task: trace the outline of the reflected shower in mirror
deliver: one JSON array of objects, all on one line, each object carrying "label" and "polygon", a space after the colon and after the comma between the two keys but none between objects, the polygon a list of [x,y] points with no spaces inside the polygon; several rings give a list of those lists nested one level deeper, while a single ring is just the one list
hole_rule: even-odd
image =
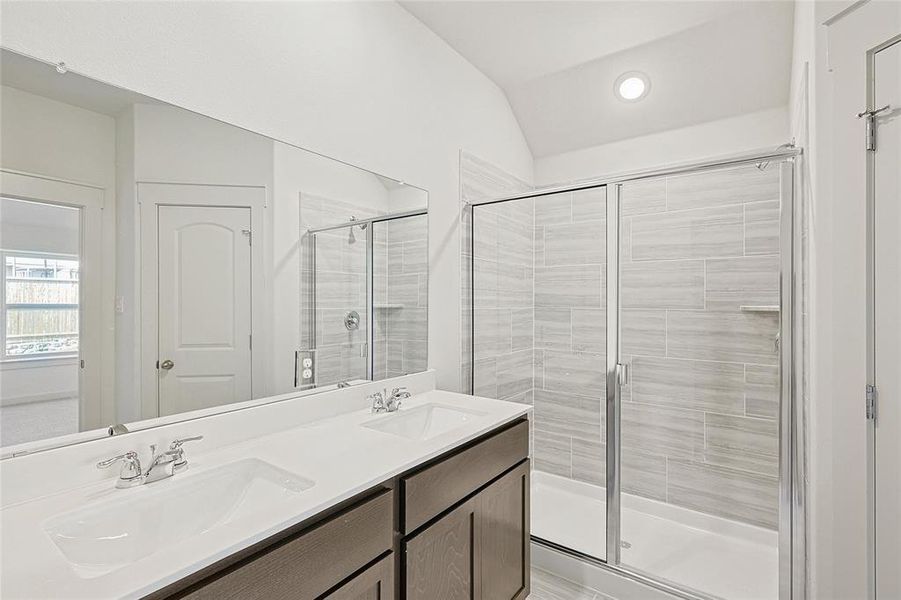
[{"label": "reflected shower in mirror", "polygon": [[5,454],[105,435],[109,426],[123,422],[131,430],[153,424],[140,422],[199,410],[216,411],[244,402],[425,370],[427,331],[427,194],[424,190],[157,100],[2,50],[2,113],[0,117],[0,259],[3,263],[0,357],[0,442]]}]

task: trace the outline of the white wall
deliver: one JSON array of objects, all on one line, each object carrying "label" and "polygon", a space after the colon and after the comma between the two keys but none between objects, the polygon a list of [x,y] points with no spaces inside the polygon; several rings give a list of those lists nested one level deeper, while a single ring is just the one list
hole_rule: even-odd
[{"label": "white wall", "polygon": [[104,115],[7,86],[2,86],[1,116],[3,121],[2,136],[2,167],[84,183],[105,186],[114,182],[114,119]]},{"label": "white wall", "polygon": [[438,369],[439,385],[454,390],[459,386],[460,326],[459,165],[458,150],[466,149],[527,180],[532,180],[531,155],[502,91],[399,5],[387,2],[304,2],[130,3],[44,2],[40,3],[3,3],[1,30],[4,46],[51,61],[64,61],[74,70],[347,161],[427,189],[430,193],[430,365]]},{"label": "white wall", "polygon": [[[0,91],[0,119],[3,123],[2,131],[0,165],[4,168],[52,178],[98,186],[104,189],[105,203],[102,220],[104,258],[102,299],[104,322],[112,323],[115,264],[115,121],[110,117],[3,85]],[[29,395],[39,397],[46,392],[77,389],[77,373],[70,363],[64,376],[65,384],[52,383],[39,390],[43,378],[52,379],[52,373],[59,373],[59,364],[70,362],[53,359],[47,361],[48,371],[42,375],[38,369],[3,368],[4,383],[1,395]],[[101,357],[87,357],[101,362],[101,394],[105,400],[112,400],[115,370],[114,331],[109,327],[102,332]],[[105,422],[113,420],[111,404],[104,404],[101,417]],[[36,385],[21,386],[15,381],[20,377],[27,377]],[[13,237],[5,232],[3,245],[16,242]],[[71,385],[74,372],[76,384]],[[21,228],[16,226],[17,233],[22,233]]]},{"label": "white wall", "polygon": [[868,561],[867,517],[870,499],[867,490],[868,439],[864,408],[864,387],[866,383],[866,307],[865,159],[863,122],[854,117],[865,103],[864,50],[898,33],[898,2],[840,0],[836,1],[817,0],[812,7],[805,2],[796,12],[799,32],[794,56],[796,63],[809,62],[810,179],[813,197],[810,228],[811,254],[811,393],[810,412],[810,597],[829,599],[866,598],[867,582],[872,566]]},{"label": "white wall", "polygon": [[789,141],[788,111],[784,107],[768,110],[620,141],[543,158],[536,159],[534,167],[534,184],[541,186],[567,182],[611,174],[733,154],[781,145]]}]

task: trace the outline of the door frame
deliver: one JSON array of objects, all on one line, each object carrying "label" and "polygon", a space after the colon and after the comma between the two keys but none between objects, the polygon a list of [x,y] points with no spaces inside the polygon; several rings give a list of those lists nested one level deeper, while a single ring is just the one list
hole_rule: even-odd
[{"label": "door frame", "polygon": [[[265,237],[264,214],[266,207],[267,190],[265,186],[255,186],[150,182],[138,182],[136,187],[139,210],[140,249],[138,262],[140,271],[140,287],[136,298],[137,312],[140,316],[140,360],[141,418],[146,419],[159,417],[159,388],[157,363],[159,350],[158,287],[158,210],[160,206],[191,206],[249,208],[251,213],[251,335],[255,337],[251,353],[251,400],[266,395],[265,361],[266,335],[264,309],[268,293],[264,268]],[[197,190],[217,193],[215,201],[205,202],[197,198]]]},{"label": "door frame", "polygon": [[[877,501],[877,456],[878,384],[876,370],[876,326],[876,241],[875,237],[876,199],[876,152],[864,150],[866,154],[866,188],[865,192],[866,214],[866,381],[876,392],[876,405],[873,416],[867,419],[866,443],[867,451],[866,475],[867,479],[867,566],[868,598],[875,600],[877,596],[877,538],[876,533]],[[870,49],[866,53],[866,110],[873,110],[877,108],[876,103],[876,56],[879,52],[901,43],[901,34],[898,34]]]},{"label": "door frame", "polygon": [[0,192],[4,197],[79,209],[80,216],[79,249],[79,431],[86,431],[102,427],[105,422],[112,422],[112,399],[102,395],[102,370],[114,364],[109,357],[102,356],[103,340],[103,303],[109,292],[103,288],[103,230],[104,188],[101,186],[8,169],[0,169]]}]

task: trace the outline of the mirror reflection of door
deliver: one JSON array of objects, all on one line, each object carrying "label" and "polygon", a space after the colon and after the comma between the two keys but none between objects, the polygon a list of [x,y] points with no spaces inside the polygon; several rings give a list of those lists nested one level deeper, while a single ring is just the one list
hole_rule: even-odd
[{"label": "mirror reflection of door", "polygon": [[138,183],[141,239],[139,300],[141,359],[141,409],[143,419],[170,415],[250,400],[266,392],[262,372],[266,347],[265,327],[259,307],[266,305],[262,263],[265,246],[265,228],[255,226],[264,222],[266,191],[265,187],[204,184]]},{"label": "mirror reflection of door", "polygon": [[160,206],[158,225],[159,412],[161,416],[251,399],[251,216],[249,208],[197,206]]}]

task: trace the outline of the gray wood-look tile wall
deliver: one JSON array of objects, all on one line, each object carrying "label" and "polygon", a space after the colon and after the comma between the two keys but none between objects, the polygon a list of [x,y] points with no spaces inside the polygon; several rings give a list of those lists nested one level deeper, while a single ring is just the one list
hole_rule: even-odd
[{"label": "gray wood-look tile wall", "polygon": [[[315,242],[316,310],[314,317],[306,307],[306,302],[301,307],[301,347],[315,347],[317,351],[316,386],[367,377],[366,242],[367,236],[373,235],[374,325],[374,379],[422,371],[427,368],[427,331],[428,239],[427,216],[422,215],[353,229],[354,243],[350,243],[350,231],[345,228],[302,236],[300,286],[302,299],[312,297],[313,247]],[[342,223],[354,216],[361,220],[386,212],[371,204],[328,198],[302,193],[300,197],[300,230]],[[358,312],[361,320],[357,330],[348,330],[344,325],[344,315],[351,310]],[[316,318],[316,340],[311,340],[310,318]]]},{"label": "gray wood-look tile wall", "polygon": [[[754,166],[626,184],[622,187],[621,272],[621,345],[625,360],[632,365],[632,382],[623,393],[622,429],[623,491],[772,529],[777,527],[778,455],[778,313],[742,312],[741,307],[779,304],[779,169],[759,170]],[[533,460],[536,469],[598,485],[604,484],[605,308],[605,190],[597,189],[476,208],[475,215],[475,394],[534,403],[535,410]],[[532,362],[525,360],[529,325],[532,329]],[[533,226],[531,240],[522,235],[531,214]],[[533,273],[529,273],[524,258],[531,249]],[[526,388],[530,365],[532,388]]]},{"label": "gray wood-look tile wall", "polygon": [[[460,152],[461,233],[461,390],[470,390],[472,382],[482,395],[497,397],[496,357],[524,349],[531,353],[533,347],[532,300],[534,271],[532,263],[531,234],[534,218],[532,202],[520,203],[503,211],[503,222],[512,221],[514,225],[510,231],[501,231],[497,228],[499,213],[489,211],[479,221],[475,247],[471,235],[473,228],[473,210],[465,203],[528,191],[532,189],[530,185],[505,171],[465,151]],[[477,307],[479,332],[474,359],[472,334],[473,320],[473,306]],[[520,401],[531,402],[531,393],[519,396]],[[473,359],[478,362],[479,368],[473,371]],[[473,251],[481,259],[472,261]],[[476,297],[473,303],[473,280]],[[531,364],[527,376],[531,381]],[[498,310],[501,299],[504,307]]]},{"label": "gray wood-look tile wall", "polygon": [[374,315],[375,323],[373,377],[379,379],[424,371],[427,367],[427,351],[428,329],[427,316],[428,294],[428,215],[421,215],[372,225],[371,235],[375,236],[373,249]]}]

